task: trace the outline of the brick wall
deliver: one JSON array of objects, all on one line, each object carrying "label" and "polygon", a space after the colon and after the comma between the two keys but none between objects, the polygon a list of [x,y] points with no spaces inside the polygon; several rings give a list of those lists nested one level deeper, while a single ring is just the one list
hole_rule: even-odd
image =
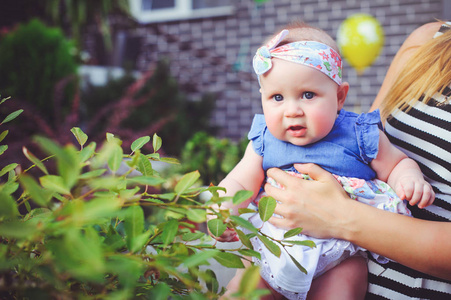
[{"label": "brick wall", "polygon": [[325,30],[335,39],[338,26],[349,15],[360,12],[372,14],[379,20],[385,30],[385,45],[379,58],[360,76],[345,61],[344,68],[344,80],[349,82],[351,86],[345,108],[356,111],[367,111],[376,95],[392,58],[408,34],[421,24],[448,17],[450,12],[444,10],[449,4],[449,0],[342,0],[338,1],[326,0],[270,0],[261,5],[257,5],[251,0],[236,1],[236,11],[233,15],[221,17],[143,25],[132,33],[141,36],[143,42],[137,60],[137,69],[146,70],[158,60],[165,57],[171,60],[171,71],[181,85],[183,90],[194,100],[203,92],[212,92],[217,94],[216,109],[211,120],[220,128],[219,136],[237,139],[244,137],[249,129],[253,114],[261,112],[258,84],[251,68],[251,60],[255,51],[266,37],[281,26],[296,18]]}]

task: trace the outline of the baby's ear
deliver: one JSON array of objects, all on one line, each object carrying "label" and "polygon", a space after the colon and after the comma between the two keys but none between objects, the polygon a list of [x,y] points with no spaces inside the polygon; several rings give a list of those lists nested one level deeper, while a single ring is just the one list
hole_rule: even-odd
[{"label": "baby's ear", "polygon": [[344,82],[338,87],[337,92],[338,111],[339,109],[340,111],[343,107],[346,99],[347,94],[349,90],[349,86],[348,82]]}]

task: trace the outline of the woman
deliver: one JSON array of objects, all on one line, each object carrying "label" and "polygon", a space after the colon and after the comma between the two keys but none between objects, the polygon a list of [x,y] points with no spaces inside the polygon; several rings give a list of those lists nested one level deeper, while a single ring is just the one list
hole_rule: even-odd
[{"label": "woman", "polygon": [[[315,165],[298,165],[298,170],[311,176],[316,181],[307,181],[290,176],[277,169],[268,170],[268,175],[284,186],[284,190],[275,188],[267,184],[265,188],[266,192],[281,202],[274,213],[284,217],[269,220],[276,226],[288,229],[301,226],[307,235],[323,238],[333,237],[350,241],[364,248],[396,261],[381,265],[370,258],[367,299],[442,299],[451,296],[451,106],[451,23],[445,24],[436,22],[421,26],[408,37],[393,60],[380,91],[371,109],[381,108],[385,129],[390,141],[419,163],[423,173],[435,190],[436,200],[430,208],[422,209],[410,207],[415,219],[387,212],[350,200],[333,176]],[[321,299],[331,295],[321,295],[321,281],[317,281],[309,293],[309,297]],[[341,268],[337,267],[334,272],[341,272]],[[347,273],[340,277],[345,281]],[[327,275],[320,280],[328,281]]]}]

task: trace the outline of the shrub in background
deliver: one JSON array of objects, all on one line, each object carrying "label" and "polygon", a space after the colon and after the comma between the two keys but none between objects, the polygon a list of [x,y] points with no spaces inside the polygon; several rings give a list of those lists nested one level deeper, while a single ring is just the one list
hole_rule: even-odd
[{"label": "shrub in background", "polygon": [[195,170],[199,170],[203,185],[207,186],[211,183],[217,185],[233,168],[240,160],[244,154],[248,141],[247,139],[243,139],[240,143],[235,143],[226,138],[220,139],[213,136],[203,131],[201,131],[194,134],[194,135],[185,145],[181,153],[180,159],[182,163],[179,167],[180,173],[189,172]]},{"label": "shrub in background", "polygon": [[[76,75],[78,64],[76,58],[73,54],[74,46],[63,34],[59,28],[49,28],[36,18],[26,24],[22,24],[16,29],[3,37],[0,44],[0,89],[3,93],[31,104],[42,114],[48,117],[47,121],[51,121],[48,111],[53,109],[51,105],[57,83],[66,78]],[[76,82],[64,86],[64,99],[72,100]],[[69,105],[63,105],[67,115]]]}]

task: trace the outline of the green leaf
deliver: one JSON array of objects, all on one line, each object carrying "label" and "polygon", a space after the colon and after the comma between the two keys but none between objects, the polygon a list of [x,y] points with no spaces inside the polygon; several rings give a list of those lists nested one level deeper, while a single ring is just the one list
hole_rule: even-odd
[{"label": "green leaf", "polygon": [[183,261],[184,266],[188,268],[191,268],[202,264],[206,264],[209,259],[215,257],[218,253],[220,251],[214,250],[207,250],[203,251],[199,251],[189,257]]},{"label": "green leaf", "polygon": [[118,283],[121,287],[115,286],[109,289],[113,291],[117,290],[128,291],[128,293],[124,293],[116,294],[114,298],[112,298],[110,293],[108,293],[108,300],[136,299],[135,294],[131,293],[137,285],[139,278],[145,271],[146,265],[135,256],[128,255],[124,253],[117,252],[115,255],[108,254],[109,258],[107,262],[109,271],[105,274],[118,274]]},{"label": "green leaf", "polygon": [[155,161],[159,161],[160,159],[160,154],[158,153],[150,153],[152,154],[148,154],[145,156],[151,160]]},{"label": "green leaf", "polygon": [[209,230],[214,236],[219,237],[222,235],[227,228],[227,225],[223,223],[223,221],[219,219],[215,218],[217,219],[212,219],[207,222],[207,225]]},{"label": "green leaf", "polygon": [[260,240],[266,247],[269,251],[277,257],[280,257],[281,253],[281,249],[279,248],[277,244],[276,244],[272,241],[266,237],[261,235],[257,235],[257,236]]},{"label": "green leaf", "polygon": [[163,282],[160,282],[154,286],[150,291],[150,295],[149,299],[158,300],[164,300],[171,299],[170,294],[171,296],[171,289],[167,284]]},{"label": "green leaf", "polygon": [[207,214],[205,210],[201,209],[192,209],[188,210],[186,215],[189,220],[194,222],[197,223],[201,223],[205,222],[207,218]]},{"label": "green leaf", "polygon": [[176,194],[174,193],[165,193],[163,194],[153,194],[149,195],[150,197],[157,198],[157,199],[142,199],[142,200],[154,202],[157,201],[160,203],[164,203],[162,201],[158,200],[158,199],[169,200],[169,201],[173,200],[176,196]]},{"label": "green leaf", "polygon": [[244,295],[248,295],[257,289],[258,284],[260,280],[260,270],[258,266],[254,265],[251,266],[246,268],[241,281],[240,283],[239,290],[240,294]]},{"label": "green leaf", "polygon": [[88,138],[88,136],[78,127],[73,127],[71,130],[71,131],[74,135],[79,144],[83,147],[83,146],[86,142]]},{"label": "green leaf", "polygon": [[238,252],[244,256],[253,257],[257,257],[255,258],[261,259],[261,254],[259,252],[249,249],[242,249],[238,251]]},{"label": "green leaf", "polygon": [[150,141],[150,136],[145,136],[137,139],[131,144],[131,150],[134,152],[139,149],[140,149],[146,144]]},{"label": "green leaf", "polygon": [[8,149],[8,145],[0,145],[0,155],[1,155]]},{"label": "green leaf", "polygon": [[299,227],[297,228],[295,228],[288,231],[284,234],[284,237],[285,239],[288,238],[295,236],[301,233],[303,229]]},{"label": "green leaf", "polygon": [[114,134],[108,133],[106,133],[106,138],[108,143],[111,143],[115,144],[119,146],[122,144],[122,141],[118,138],[115,137]]},{"label": "green leaf", "polygon": [[253,209],[249,208],[239,208],[238,210],[239,214],[253,213],[257,213],[257,211]]},{"label": "green leaf", "polygon": [[0,142],[4,140],[4,138],[8,135],[9,131],[10,130],[7,130],[3,131],[0,135]]},{"label": "green leaf", "polygon": [[175,158],[162,157],[160,160],[160,161],[172,164],[180,164],[179,160]]},{"label": "green leaf", "polygon": [[250,231],[254,233],[257,233],[258,231],[253,224],[249,222],[249,221],[242,218],[241,217],[232,215],[230,218],[235,224]]},{"label": "green leaf", "polygon": [[233,204],[236,205],[240,204],[245,201],[250,199],[252,197],[253,193],[252,191],[243,190],[239,190],[233,197]]},{"label": "green leaf", "polygon": [[140,154],[138,159],[137,170],[144,176],[152,176],[154,172],[150,161],[149,160],[145,155],[141,154]]},{"label": "green leaf", "polygon": [[4,124],[13,120],[14,119],[23,112],[23,109],[20,109],[16,111],[9,114],[0,124]]},{"label": "green leaf", "polygon": [[220,287],[217,277],[214,271],[210,269],[207,269],[205,272],[208,279],[206,281],[206,286],[208,290],[209,291],[215,293],[215,294],[219,292],[218,291]]},{"label": "green leaf", "polygon": [[1,99],[1,94],[0,97],[0,104],[4,104],[3,103],[11,98],[10,96],[5,98]]},{"label": "green leaf", "polygon": [[313,241],[309,240],[305,240],[301,241],[297,240],[283,240],[284,243],[288,243],[290,244],[306,246],[311,248],[315,248],[316,246],[316,245]]},{"label": "green leaf", "polygon": [[30,176],[23,174],[23,175],[19,177],[19,180],[25,190],[35,203],[41,206],[47,206],[51,198],[53,193],[52,192],[48,190],[42,189],[36,181]]},{"label": "green leaf", "polygon": [[61,176],[51,175],[47,175],[39,178],[41,185],[45,188],[52,191],[57,192],[64,195],[71,195],[70,191],[65,184],[63,179]]},{"label": "green leaf", "polygon": [[91,171],[84,173],[79,176],[80,179],[86,179],[98,177],[104,174],[107,170],[105,169],[100,169],[92,171]]},{"label": "green leaf", "polygon": [[243,245],[250,249],[253,249],[253,247],[249,237],[242,231],[238,229],[235,229],[238,236]]},{"label": "green leaf", "polygon": [[10,171],[15,169],[18,165],[17,163],[12,163],[8,165],[3,168],[0,172],[0,176],[2,176],[9,172]]},{"label": "green leaf", "polygon": [[101,197],[92,199],[88,202],[84,202],[84,208],[83,215],[80,215],[79,219],[84,219],[88,221],[98,221],[99,218],[107,217],[111,217],[119,211],[121,207],[122,201],[116,197],[112,196],[104,198]]},{"label": "green leaf", "polygon": [[179,223],[177,220],[173,219],[171,219],[165,223],[163,228],[162,233],[163,246],[165,247],[171,243],[172,243],[178,231]]},{"label": "green leaf", "polygon": [[178,196],[182,194],[186,191],[199,179],[200,175],[201,174],[197,171],[193,171],[193,172],[185,174],[176,185],[174,189]]},{"label": "green leaf", "polygon": [[122,162],[123,156],[123,152],[122,148],[118,145],[116,144],[112,144],[111,152],[109,157],[108,160],[108,165],[110,169],[114,172],[116,172],[120,167]]},{"label": "green leaf", "polygon": [[88,146],[84,147],[79,153],[80,161],[83,162],[87,161],[90,158],[94,155],[96,147],[97,144],[95,142],[91,142]]},{"label": "green leaf", "polygon": [[189,233],[185,233],[182,237],[182,240],[187,242],[189,241],[193,241],[199,239],[204,236],[205,236],[205,233],[201,232],[187,232]]},{"label": "green leaf", "polygon": [[23,147],[22,149],[24,154],[27,158],[29,160],[36,166],[44,173],[48,175],[49,174],[48,171],[42,161],[40,160],[30,152],[29,151],[26,147]]},{"label": "green leaf", "polygon": [[10,195],[17,191],[17,190],[19,186],[20,185],[16,182],[11,180],[9,182],[8,180],[5,184],[1,185],[0,186],[0,190],[4,193]]},{"label": "green leaf", "polygon": [[260,200],[258,205],[259,209],[259,215],[263,222],[267,221],[273,216],[275,208],[277,203],[275,199],[271,197],[262,197]]},{"label": "green leaf", "polygon": [[232,253],[226,252],[218,252],[214,257],[214,259],[222,265],[229,268],[244,268],[244,265],[241,259],[241,257]]},{"label": "green leaf", "polygon": [[60,239],[55,239],[46,244],[51,251],[52,255],[52,259],[57,266],[74,277],[82,281],[91,281],[99,283],[103,282],[105,275],[105,259],[100,238],[93,228],[85,228],[83,233],[77,229],[73,228],[73,229],[65,231],[65,235]]},{"label": "green leaf", "polygon": [[89,179],[89,184],[92,188],[98,190],[96,189],[102,190],[106,189],[110,190],[115,191],[120,187],[124,185],[125,179],[120,177],[107,176],[104,176],[100,177],[94,177]]},{"label": "green leaf", "polygon": [[306,274],[307,274],[307,270],[295,259],[292,255],[287,252],[289,255],[294,264],[298,267],[299,270]]},{"label": "green leaf", "polygon": [[156,152],[160,149],[162,145],[162,141],[160,137],[155,133],[153,136],[153,146],[154,152]]},{"label": "green leaf", "polygon": [[144,214],[143,209],[139,206],[130,206],[126,211],[126,216],[124,219],[124,227],[126,235],[126,240],[127,246],[130,251],[134,248],[135,243],[135,239],[143,233],[144,229]]},{"label": "green leaf", "polygon": [[[19,221],[14,220],[9,222],[1,223],[0,226],[0,236],[6,238],[29,239],[28,242],[34,234],[38,229],[35,224],[31,222],[27,222]],[[0,211],[0,215],[6,216],[3,205],[2,207]],[[2,204],[3,204],[3,197],[1,197],[0,200]]]},{"label": "green leaf", "polygon": [[[19,213],[18,209],[17,204],[13,197],[7,193],[5,193],[2,191],[0,191],[0,208],[1,206],[0,213],[0,217],[5,217],[10,218],[15,217],[20,214]],[[6,226],[10,223],[3,223],[5,224],[0,224],[0,226]],[[5,236],[2,232],[0,227],[0,236]]]},{"label": "green leaf", "polygon": [[133,177],[128,179],[127,181],[132,183],[136,183],[144,185],[157,186],[165,182],[165,179],[159,177],[151,176],[136,176],[138,177]]},{"label": "green leaf", "polygon": [[69,144],[63,148],[52,140],[47,138],[41,137],[35,137],[34,139],[39,145],[39,146],[49,154],[55,156],[57,161],[57,167],[59,175],[62,177],[67,188],[70,189],[75,185],[81,172],[81,166],[79,158],[78,153],[74,145]]}]

